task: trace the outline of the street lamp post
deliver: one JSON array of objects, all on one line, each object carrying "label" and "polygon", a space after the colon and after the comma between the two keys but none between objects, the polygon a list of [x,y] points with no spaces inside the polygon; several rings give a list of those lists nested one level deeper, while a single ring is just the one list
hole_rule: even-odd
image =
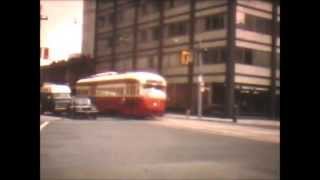
[{"label": "street lamp post", "polygon": [[202,93],[204,89],[204,82],[202,72],[202,48],[201,44],[202,42],[200,39],[198,49],[196,49],[196,55],[198,62],[198,82],[198,108],[197,106],[198,114],[198,118],[201,119],[202,117],[202,109],[203,111],[202,102]]},{"label": "street lamp post", "polygon": [[[202,94],[204,90],[204,82],[202,72],[202,40],[200,40],[199,43],[199,47],[194,48],[191,50],[192,54],[192,59],[194,60],[186,62],[186,64],[190,65],[191,62],[192,69],[193,69],[196,63],[194,62],[198,62],[198,67],[197,86],[197,108],[198,118],[201,119],[202,117]],[[186,114],[188,120],[190,113],[191,115],[191,109],[187,109]],[[179,41],[179,39],[175,38],[173,40],[174,43],[178,43]],[[183,51],[182,53],[182,57],[184,57],[184,55],[186,55]],[[190,78],[193,78],[193,74],[192,77]],[[183,61],[185,61],[184,59]],[[192,96],[193,98],[193,95]]]},{"label": "street lamp post", "polygon": [[199,71],[198,78],[198,116],[200,120],[202,117],[202,89],[204,85],[204,82],[202,74],[202,55],[201,48],[198,53],[199,53],[198,56],[199,54],[198,58],[199,56],[198,63],[199,63],[198,70]]}]

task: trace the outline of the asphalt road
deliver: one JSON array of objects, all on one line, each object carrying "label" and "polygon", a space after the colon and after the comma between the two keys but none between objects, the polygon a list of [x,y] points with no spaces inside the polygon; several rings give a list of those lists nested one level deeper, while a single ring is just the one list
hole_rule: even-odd
[{"label": "asphalt road", "polygon": [[180,129],[161,125],[163,120],[131,120],[115,118],[101,118],[95,121],[60,119],[42,119],[42,123],[49,122],[41,130],[41,147],[40,151],[41,167],[41,180],[77,180],[132,179],[216,179],[220,180],[227,179],[255,179],[259,180],[268,179],[280,179],[280,143],[272,143],[237,137],[219,135],[196,130]]}]

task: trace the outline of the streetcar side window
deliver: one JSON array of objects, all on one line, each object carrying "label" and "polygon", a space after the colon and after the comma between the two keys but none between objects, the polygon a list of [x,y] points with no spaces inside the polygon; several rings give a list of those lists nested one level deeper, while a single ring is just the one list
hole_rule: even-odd
[{"label": "streetcar side window", "polygon": [[124,94],[124,88],[119,87],[115,88],[111,87],[97,87],[96,90],[96,95],[99,96],[109,96],[107,97],[114,96],[123,96]]},{"label": "streetcar side window", "polygon": [[127,90],[126,95],[129,96],[136,96],[138,93],[138,88],[137,84],[128,84],[127,86]]}]

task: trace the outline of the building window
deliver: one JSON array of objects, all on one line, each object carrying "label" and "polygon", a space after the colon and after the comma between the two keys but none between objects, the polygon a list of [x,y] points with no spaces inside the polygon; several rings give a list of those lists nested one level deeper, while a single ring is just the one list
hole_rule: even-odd
[{"label": "building window", "polygon": [[99,27],[103,27],[105,23],[105,17],[101,16],[97,18],[97,26]]},{"label": "building window", "polygon": [[146,42],[147,40],[147,30],[143,29],[145,30],[140,30],[140,41],[142,42]]},{"label": "building window", "polygon": [[144,15],[148,14],[148,6],[147,2],[141,2],[140,7],[141,11],[140,9],[142,15]]},{"label": "building window", "polygon": [[168,53],[170,54],[165,54],[163,57],[163,68],[172,68],[176,67],[181,66],[179,59],[180,57],[180,53]]},{"label": "building window", "polygon": [[111,4],[112,2],[112,0],[100,0],[98,1],[99,5],[103,5],[102,6],[110,2]]},{"label": "building window", "polygon": [[158,0],[151,0],[151,5],[152,9],[156,12],[160,11],[160,1]]},{"label": "building window", "polygon": [[147,68],[148,63],[147,65],[148,58],[146,57],[140,57],[140,59],[139,57],[137,62],[138,68],[139,70],[143,70],[143,69]]},{"label": "building window", "polygon": [[271,35],[272,29],[272,20],[247,14],[245,16],[245,23],[243,24],[237,24],[238,29],[239,28],[242,28],[250,31],[254,31],[260,33],[267,34]]},{"label": "building window", "polygon": [[163,56],[163,63],[162,61],[163,65],[163,68],[169,68],[170,66],[170,55],[167,54]]},{"label": "building window", "polygon": [[227,49],[219,47],[221,48],[210,48],[205,51],[202,52],[202,63],[205,64],[212,64],[221,63],[225,61],[226,55],[226,50]]},{"label": "building window", "polygon": [[106,40],[106,44],[107,48],[111,48],[113,45],[113,38],[111,37],[107,37]]},{"label": "building window", "polygon": [[163,0],[165,3],[165,8],[168,9],[179,7],[180,7],[189,3],[191,1],[189,0]]},{"label": "building window", "polygon": [[148,68],[152,69],[155,68],[156,68],[155,65],[155,61],[153,60],[155,60],[154,56],[149,56],[148,59],[148,66],[147,64]]},{"label": "building window", "polygon": [[239,63],[244,64],[257,66],[264,67],[270,67],[271,57],[271,53],[269,52],[255,50],[251,49],[241,48],[236,48],[234,57],[236,62]]},{"label": "building window", "polygon": [[175,34],[175,24],[169,24],[168,27],[168,35],[170,36],[174,36]]},{"label": "building window", "polygon": [[122,22],[124,20],[123,16],[124,17],[123,13],[125,12],[119,11],[117,13],[117,18],[118,22]]},{"label": "building window", "polygon": [[277,35],[279,38],[280,36],[280,23],[281,22],[277,21],[276,25],[277,31],[276,29]]},{"label": "building window", "polygon": [[152,29],[152,39],[155,40],[159,40],[160,38],[160,27],[158,26],[153,28]]},{"label": "building window", "polygon": [[174,8],[175,6],[175,0],[169,0],[165,1],[166,3],[166,7],[169,8]]},{"label": "building window", "polygon": [[101,4],[105,4],[113,1],[111,0],[100,0]]},{"label": "building window", "polygon": [[205,29],[208,30],[213,30],[220,29],[224,28],[224,19],[225,15],[224,14],[221,14],[217,15],[206,17],[206,21],[204,22],[206,22]]},{"label": "building window", "polygon": [[183,21],[185,22],[181,22],[170,24],[168,26],[168,36],[171,37],[175,36],[186,35],[187,33],[187,23],[188,25],[187,21]]},{"label": "building window", "polygon": [[276,58],[276,63],[277,69],[280,69],[280,63],[281,65],[280,60],[280,53],[277,53]]},{"label": "building window", "polygon": [[110,23],[110,24],[114,23],[114,19],[115,15],[114,13],[110,13],[108,19]]},{"label": "building window", "polygon": [[223,84],[217,83],[218,84],[214,83],[212,85],[212,91],[214,92],[211,98],[212,98],[211,100],[212,102],[215,106],[215,111],[218,112],[223,112],[223,106],[225,98],[225,86]]},{"label": "building window", "polygon": [[244,49],[244,59],[243,60],[244,64],[252,64],[252,50],[248,49]]}]

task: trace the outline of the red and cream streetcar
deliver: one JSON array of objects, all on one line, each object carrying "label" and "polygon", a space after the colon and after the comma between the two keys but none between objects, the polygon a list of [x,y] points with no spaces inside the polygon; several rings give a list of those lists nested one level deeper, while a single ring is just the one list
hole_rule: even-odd
[{"label": "red and cream streetcar", "polygon": [[99,112],[115,112],[126,115],[143,116],[161,115],[164,113],[166,104],[166,82],[164,78],[157,74],[146,72],[129,72],[120,74],[113,72],[107,72],[94,75],[87,78],[78,80],[76,86],[76,93],[80,95],[86,95],[94,98]]}]

